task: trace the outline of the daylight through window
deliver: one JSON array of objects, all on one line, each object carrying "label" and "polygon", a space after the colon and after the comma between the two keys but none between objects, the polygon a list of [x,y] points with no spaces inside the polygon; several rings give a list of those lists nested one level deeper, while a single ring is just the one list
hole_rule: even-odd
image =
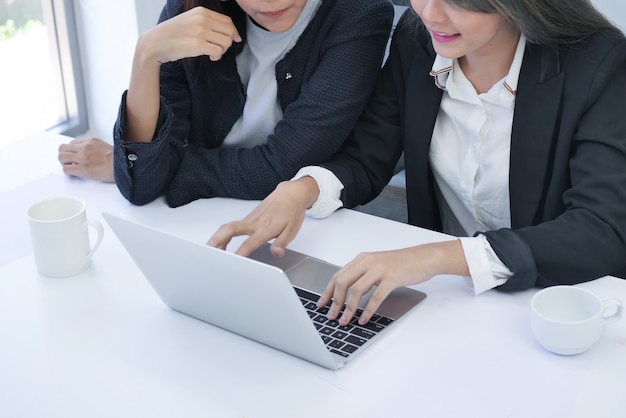
[{"label": "daylight through window", "polygon": [[86,130],[86,112],[72,0],[0,0],[0,147],[5,146],[33,133],[45,130],[49,130],[70,135],[75,135]]}]

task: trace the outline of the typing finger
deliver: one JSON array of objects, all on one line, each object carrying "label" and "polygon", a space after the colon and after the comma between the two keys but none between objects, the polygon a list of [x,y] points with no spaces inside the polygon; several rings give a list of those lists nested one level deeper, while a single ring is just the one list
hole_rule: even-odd
[{"label": "typing finger", "polygon": [[332,299],[332,297],[334,293],[334,282],[331,278],[331,280],[320,297],[317,302],[317,307],[320,308],[327,305]]},{"label": "typing finger", "polygon": [[390,286],[383,282],[377,286],[370,296],[369,300],[359,318],[358,323],[362,325],[366,324],[376,312],[382,303],[391,292],[394,288]]},{"label": "typing finger", "polygon": [[225,250],[227,246],[234,237],[246,234],[242,231],[241,220],[236,222],[231,222],[223,225],[219,227],[217,231],[211,236],[207,243],[207,245],[221,249]]},{"label": "typing finger", "polygon": [[[296,236],[299,231],[300,224],[295,225],[287,223],[284,227],[280,234],[276,238],[272,244],[270,248],[273,255],[280,257],[282,257],[288,245]],[[272,237],[268,238],[271,239]]]},{"label": "typing finger", "polygon": [[237,250],[236,254],[244,256],[248,256],[262,245],[270,239],[260,234],[252,234],[243,242]]},{"label": "typing finger", "polygon": [[[345,304],[350,287],[354,280],[351,276],[347,275],[342,269],[333,276],[332,283],[333,288],[332,301],[328,313],[328,318],[332,320],[337,319],[339,315],[346,316],[345,310],[349,308]],[[351,318],[353,312],[347,314]]]},{"label": "typing finger", "polygon": [[368,268],[366,261],[368,255],[360,254],[336,274],[336,285],[334,299],[339,303],[345,304],[339,323],[345,325],[350,322],[359,308],[360,301],[365,294],[369,292],[371,288],[377,284],[378,280],[378,276]]},{"label": "typing finger", "polygon": [[333,303],[329,311],[328,317],[331,319],[335,319],[342,309],[345,301],[348,286],[343,286],[343,289],[337,289],[337,280],[343,280],[345,284],[345,278],[350,276],[350,271],[355,264],[359,262],[356,259],[351,261],[335,273],[328,284],[317,303],[317,307],[322,307],[328,304],[332,299]]}]

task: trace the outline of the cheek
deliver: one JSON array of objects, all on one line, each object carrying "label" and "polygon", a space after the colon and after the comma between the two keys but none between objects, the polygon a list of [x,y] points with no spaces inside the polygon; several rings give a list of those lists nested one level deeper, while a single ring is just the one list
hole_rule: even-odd
[{"label": "cheek", "polygon": [[425,1],[426,0],[411,0],[410,3],[411,8],[415,11],[418,12],[423,9]]},{"label": "cheek", "polygon": [[246,14],[250,15],[253,13],[252,2],[249,0],[236,0],[237,3]]}]

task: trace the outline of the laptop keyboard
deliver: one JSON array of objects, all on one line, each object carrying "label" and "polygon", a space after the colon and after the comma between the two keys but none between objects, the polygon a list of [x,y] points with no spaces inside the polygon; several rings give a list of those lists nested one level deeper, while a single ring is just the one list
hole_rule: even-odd
[{"label": "laptop keyboard", "polygon": [[329,320],[326,316],[329,309],[329,305],[318,309],[316,302],[320,296],[305,290],[295,287],[295,289],[304,307],[311,318],[321,337],[330,351],[343,357],[347,357],[370,340],[377,334],[383,330],[393,322],[393,319],[382,316],[377,314],[373,315],[369,322],[364,325],[359,325],[357,321],[363,310],[359,308],[348,325],[342,326],[335,320]]}]

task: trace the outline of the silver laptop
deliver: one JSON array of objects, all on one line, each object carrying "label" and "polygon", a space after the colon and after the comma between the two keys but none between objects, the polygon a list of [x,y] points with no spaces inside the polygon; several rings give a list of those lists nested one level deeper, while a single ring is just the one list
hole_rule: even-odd
[{"label": "silver laptop", "polygon": [[[128,252],[164,303],[174,310],[330,369],[340,368],[386,333],[402,317],[426,297],[424,293],[408,288],[400,288],[391,293],[368,324],[359,327],[355,320],[345,327],[326,318],[326,308],[317,309],[315,302],[338,267],[318,259],[290,250],[281,258],[272,257],[268,245],[262,247],[248,258],[184,239],[116,215],[105,213],[103,215]],[[367,294],[362,301],[362,307],[367,301]]]}]

